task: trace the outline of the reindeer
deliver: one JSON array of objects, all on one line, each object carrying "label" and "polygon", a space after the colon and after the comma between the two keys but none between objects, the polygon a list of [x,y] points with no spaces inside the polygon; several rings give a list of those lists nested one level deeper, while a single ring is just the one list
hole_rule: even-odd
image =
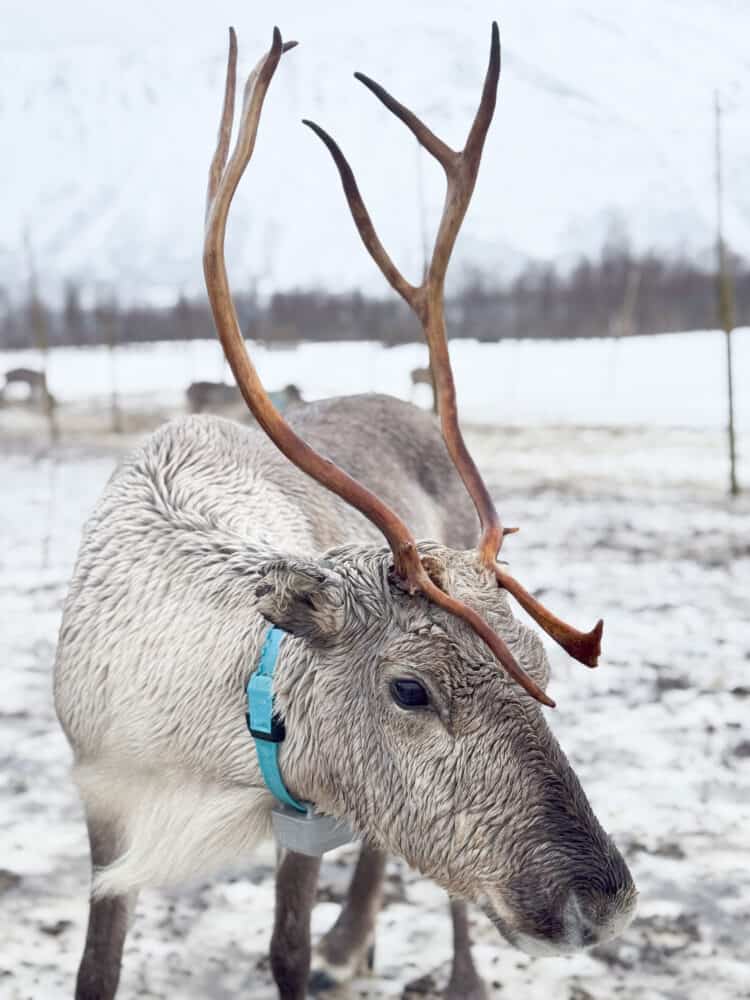
[{"label": "reindeer", "polygon": [[221,382],[200,380],[190,383],[185,393],[187,408],[190,413],[199,413],[223,408],[237,404],[241,404],[242,398],[237,386]]},{"label": "reindeer", "polygon": [[430,390],[432,398],[432,406],[433,412],[438,413],[438,405],[432,373],[431,369],[428,365],[427,367],[417,367],[411,370],[410,375],[411,384],[413,389],[422,384],[428,386]]},{"label": "reindeer", "polygon": [[[471,196],[495,103],[499,69],[499,37],[493,24],[489,65],[479,108],[463,151],[453,151],[373,80],[357,75],[446,169],[448,198],[423,284],[409,284],[385,252],[362,201],[351,169],[333,138],[310,122],[335,159],[354,220],[372,258],[422,321],[436,377],[442,436],[433,417],[395,399],[372,395],[319,401],[284,419],[273,406],[245,349],[229,287],[224,256],[225,227],[233,195],[253,152],[262,105],[282,53],[293,47],[274,29],[272,45],[248,79],[236,146],[228,159],[234,105],[237,47],[232,30],[219,140],[209,173],[204,259],[206,284],[218,335],[239,387],[259,427],[246,427],[212,416],[188,416],[163,426],[116,470],[86,526],[60,629],[55,676],[55,707],[74,752],[74,774],[85,807],[94,878],[86,942],[77,980],[77,1000],[111,1000],[116,991],[127,925],[139,888],[191,879],[246,857],[267,833],[274,799],[264,783],[245,723],[245,689],[270,624],[285,631],[273,683],[275,707],[286,731],[278,755],[287,792],[326,815],[346,820],[365,843],[341,917],[322,942],[312,986],[344,981],[370,948],[385,852],[393,852],[445,888],[453,899],[457,953],[447,997],[480,997],[483,990],[470,956],[463,900],[479,905],[507,940],[532,954],[566,953],[609,939],[630,921],[637,896],[627,865],[596,818],[540,707],[555,705],[546,691],[550,669],[540,637],[511,614],[510,593],[567,652],[592,667],[599,657],[602,623],[586,634],[566,625],[534,599],[497,559],[506,529],[461,435],[445,334],[443,288],[450,254]],[[278,865],[271,966],[282,1000],[305,997],[311,958],[309,920],[320,860],[288,851]],[[472,505],[482,533],[475,549]]]},{"label": "reindeer", "polygon": [[429,367],[416,367],[410,371],[410,378],[413,389],[414,388],[422,384],[432,387],[433,383],[431,371]]},{"label": "reindeer", "polygon": [[45,372],[24,367],[7,370],[5,376],[5,384],[0,393],[0,400],[4,401],[8,398],[9,390],[12,385],[24,385],[28,388],[27,403],[31,406],[38,406],[45,409],[53,409],[56,404],[54,398],[49,390]]},{"label": "reindeer", "polygon": [[[198,413],[215,410],[242,404],[242,396],[238,387],[221,382],[197,381],[190,384],[185,392],[187,407],[190,413]],[[290,383],[280,390],[269,394],[277,409],[283,412],[291,406],[300,404],[304,402],[300,389],[296,384]]]}]

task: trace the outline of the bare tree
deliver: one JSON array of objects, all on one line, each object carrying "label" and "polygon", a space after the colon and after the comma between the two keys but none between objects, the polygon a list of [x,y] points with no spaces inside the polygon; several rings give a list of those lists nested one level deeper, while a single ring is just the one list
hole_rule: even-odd
[{"label": "bare tree", "polygon": [[27,257],[29,278],[27,304],[27,321],[33,337],[33,341],[40,354],[40,363],[45,389],[42,401],[45,416],[48,424],[50,441],[54,444],[59,438],[59,428],[56,417],[56,402],[48,387],[49,323],[48,311],[38,291],[38,283],[30,234],[27,228],[24,238]]},{"label": "bare tree", "polygon": [[114,294],[98,294],[95,309],[95,322],[97,330],[97,340],[103,341],[107,348],[109,357],[110,379],[110,402],[111,430],[118,434],[123,432],[122,410],[120,405],[117,384],[117,359],[116,350],[119,340],[119,331],[120,321],[118,308]]},{"label": "bare tree", "polygon": [[717,256],[717,301],[719,327],[725,331],[727,387],[728,419],[727,426],[730,474],[729,492],[733,496],[739,495],[740,491],[737,473],[736,439],[735,435],[732,332],[734,327],[734,299],[732,277],[728,266],[726,246],[723,233],[723,184],[722,169],[721,104],[718,91],[716,91],[714,104],[715,116],[715,163],[717,230],[716,248]]}]

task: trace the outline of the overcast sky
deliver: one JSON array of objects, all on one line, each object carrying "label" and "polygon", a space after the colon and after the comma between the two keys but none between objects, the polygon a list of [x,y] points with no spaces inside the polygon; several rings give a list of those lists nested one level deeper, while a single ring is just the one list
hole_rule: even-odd
[{"label": "overcast sky", "polygon": [[[0,36],[2,43],[16,45],[32,42],[46,45],[109,42],[116,44],[146,42],[170,36],[174,38],[195,38],[207,31],[215,31],[218,25],[234,25],[247,30],[259,24],[277,23],[289,34],[297,25],[324,24],[334,18],[344,26],[354,24],[376,27],[379,20],[394,13],[400,20],[409,21],[409,3],[359,4],[345,0],[324,0],[315,4],[298,0],[274,0],[263,3],[232,0],[109,0],[105,3],[81,0],[3,0]],[[454,0],[450,3],[431,4],[437,11],[449,12],[458,21],[464,13],[488,20],[523,0],[501,3],[484,0]],[[411,5],[423,19],[427,4],[422,1]]]},{"label": "overcast sky", "polygon": [[234,210],[234,257],[241,272],[259,274],[273,255],[277,280],[287,284],[374,287],[381,279],[356,243],[329,162],[298,121],[309,115],[334,131],[352,158],[382,236],[407,269],[419,271],[422,251],[415,194],[423,184],[427,224],[435,226],[443,202],[443,178],[429,161],[420,170],[407,136],[350,78],[357,68],[379,79],[455,146],[462,142],[481,87],[491,19],[499,20],[504,57],[500,99],[477,190],[457,251],[456,274],[464,262],[511,269],[529,259],[572,261],[579,252],[597,252],[613,217],[622,220],[637,246],[709,248],[714,235],[712,92],[719,87],[725,104],[727,231],[734,247],[750,255],[750,192],[744,179],[750,167],[750,0],[381,0],[377,3],[225,0],[0,0],[0,54],[7,77],[0,97],[1,132],[24,140],[7,144],[3,180],[8,209],[0,218],[0,270],[7,285],[23,280],[24,235],[31,232],[40,269],[57,280],[106,281],[141,289],[153,274],[167,287],[200,288],[200,220],[209,138],[214,133],[229,23],[238,28],[242,70],[268,45],[272,24],[302,43],[277,76],[252,174]]},{"label": "overcast sky", "polygon": [[[380,20],[394,16],[405,22],[411,21],[410,11],[424,23],[429,23],[428,10],[436,16],[447,13],[458,23],[467,16],[479,20],[496,18],[512,22],[520,12],[533,12],[533,0],[451,0],[447,2],[404,2],[357,3],[352,0],[268,0],[264,3],[248,0],[109,0],[103,3],[92,0],[2,0],[0,23],[0,43],[16,46],[31,43],[51,45],[110,41],[117,44],[153,40],[166,37],[195,37],[222,24],[247,27],[271,21],[278,22],[288,33],[298,24],[307,26],[336,18],[344,25],[361,24],[363,29],[376,27]],[[750,3],[746,0],[631,0],[585,2],[578,0],[555,0],[555,6],[574,15],[582,11],[600,11],[603,18],[612,7],[647,21],[650,10],[673,13],[676,23],[690,21],[696,16],[706,18],[707,40],[711,35],[711,18],[719,20],[725,15],[735,20],[744,10],[750,26]],[[539,5],[541,14],[548,1]]]}]

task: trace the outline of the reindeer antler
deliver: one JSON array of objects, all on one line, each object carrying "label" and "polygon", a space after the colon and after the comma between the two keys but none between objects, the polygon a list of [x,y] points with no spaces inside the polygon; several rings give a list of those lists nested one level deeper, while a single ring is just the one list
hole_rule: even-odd
[{"label": "reindeer antler", "polygon": [[411,307],[421,321],[429,348],[432,368],[435,378],[441,426],[448,450],[479,514],[482,532],[479,548],[483,563],[493,566],[502,541],[503,531],[499,516],[480,474],[464,442],[458,422],[455,387],[449,357],[444,315],[444,281],[452,250],[474,189],[484,143],[494,110],[500,66],[499,34],[497,24],[493,22],[490,59],[480,105],[464,149],[457,153],[435,135],[416,115],[396,100],[381,86],[363,74],[355,72],[355,77],[376,95],[412,132],[419,142],[443,167],[447,181],[445,204],[430,262],[421,286],[414,286],[403,277],[381,244],[359,191],[352,170],[336,142],[320,127],[309,121],[304,122],[321,138],[331,153],[338,169],[353,218],[367,249],[391,285]]},{"label": "reindeer antler", "polygon": [[473,501],[480,520],[481,536],[478,547],[481,562],[496,573],[499,584],[507,588],[538,623],[573,656],[589,666],[595,666],[599,655],[602,626],[601,620],[591,633],[582,633],[558,619],[495,564],[504,536],[518,529],[504,528],[491,496],[465,444],[459,427],[455,387],[449,354],[444,313],[444,283],[449,260],[474,189],[487,133],[494,113],[500,69],[500,43],[497,23],[493,21],[489,61],[480,103],[463,150],[456,152],[439,138],[410,110],[395,99],[380,85],[361,73],[353,74],[394,114],[407,126],[420,143],[443,167],[447,180],[445,203],[430,262],[422,283],[416,287],[405,279],[381,243],[359,191],[352,169],[338,145],[321,127],[308,120],[304,121],[326,145],[338,169],[347,201],[356,226],[369,253],[395,291],[406,301],[421,321],[429,349],[443,436],[449,453]]},{"label": "reindeer antler", "polygon": [[236,36],[231,28],[225,95],[217,145],[209,172],[203,264],[207,290],[216,328],[226,356],[245,401],[262,428],[284,455],[300,469],[364,514],[384,535],[393,553],[395,570],[407,590],[422,593],[434,603],[467,622],[482,639],[510,675],[531,695],[543,704],[554,707],[554,703],[519,666],[505,643],[474,610],[442,591],[431,579],[420,559],[415,540],[404,522],[380,499],[332,462],[319,454],[297,435],[273,405],[246,350],[229,287],[224,254],[225,231],[229,208],[240,179],[253,153],[261,111],[268,87],[283,52],[293,47],[295,42],[283,43],[279,30],[275,27],[271,49],[258,63],[246,83],[238,137],[235,148],[227,163],[233,116],[237,53]]}]

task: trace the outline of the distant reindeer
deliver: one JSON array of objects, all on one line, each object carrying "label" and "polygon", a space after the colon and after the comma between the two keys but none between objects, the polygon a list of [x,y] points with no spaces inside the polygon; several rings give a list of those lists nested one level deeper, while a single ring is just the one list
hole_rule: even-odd
[{"label": "distant reindeer", "polygon": [[200,413],[223,408],[235,404],[239,404],[242,400],[241,392],[236,385],[231,385],[223,382],[197,381],[190,384],[186,391],[186,397],[187,407],[190,413]]},{"label": "distant reindeer", "polygon": [[55,407],[55,400],[48,388],[45,372],[24,367],[20,367],[6,371],[5,376],[5,384],[1,393],[3,401],[8,401],[8,391],[12,385],[25,385],[28,389],[28,394],[26,402],[30,405],[46,409],[51,406]]},{"label": "distant reindeer", "polygon": [[432,406],[433,412],[438,413],[437,397],[435,391],[435,387],[431,369],[429,367],[417,367],[411,370],[410,375],[411,383],[413,389],[420,385],[427,385],[430,389],[432,396]]},{"label": "distant reindeer", "polygon": [[[232,31],[224,108],[209,181],[203,269],[214,318],[227,359],[259,428],[248,428],[214,417],[189,417],[165,425],[118,467],[86,527],[62,622],[55,671],[55,706],[72,748],[89,831],[94,878],[86,943],[77,981],[77,1000],[111,1000],[116,991],[129,914],[141,887],[197,877],[247,855],[268,832],[274,798],[265,785],[245,722],[245,692],[270,623],[285,631],[272,688],[285,736],[277,745],[284,782],[291,795],[349,823],[366,843],[340,918],[321,944],[312,986],[350,978],[369,951],[378,906],[385,851],[398,854],[454,896],[456,958],[447,997],[480,997],[483,988],[471,961],[463,900],[474,901],[512,943],[532,953],[566,953],[609,939],[631,920],[636,893],[625,862],[596,819],[538,704],[548,705],[549,664],[539,636],[513,617],[508,592],[570,653],[591,667],[598,661],[602,623],[582,634],[548,612],[496,561],[505,530],[458,427],[443,315],[443,285],[451,251],[470,200],[494,107],[499,68],[499,38],[493,24],[490,63],[479,109],[463,150],[455,153],[371,79],[357,75],[408,127],[447,171],[448,195],[431,262],[420,287],[405,281],[378,241],[347,161],[331,137],[311,123],[334,157],[355,222],[372,257],[422,321],[438,386],[443,440],[432,417],[401,401],[374,395],[324,400],[296,410],[287,422],[274,408],[246,351],[232,302],[224,256],[225,226],[233,194],[252,154],[265,94],[286,45],[275,28],[272,47],[248,80],[236,147],[227,164],[235,95],[236,39]],[[271,966],[282,1000],[305,997],[310,963],[310,914],[320,860],[286,851],[278,868]],[[474,518],[466,492],[479,516],[482,538],[474,549]]]},{"label": "distant reindeer", "polygon": [[[194,413],[209,412],[240,404],[242,400],[241,390],[235,385],[231,385],[221,382],[198,381],[190,384],[186,392],[187,405],[189,412]],[[291,405],[303,402],[302,394],[296,384],[289,384],[281,390],[269,394],[278,409],[283,411]]]},{"label": "distant reindeer", "polygon": [[432,373],[429,367],[417,367],[412,369],[410,375],[411,382],[413,387],[422,384],[432,387],[433,385]]}]

